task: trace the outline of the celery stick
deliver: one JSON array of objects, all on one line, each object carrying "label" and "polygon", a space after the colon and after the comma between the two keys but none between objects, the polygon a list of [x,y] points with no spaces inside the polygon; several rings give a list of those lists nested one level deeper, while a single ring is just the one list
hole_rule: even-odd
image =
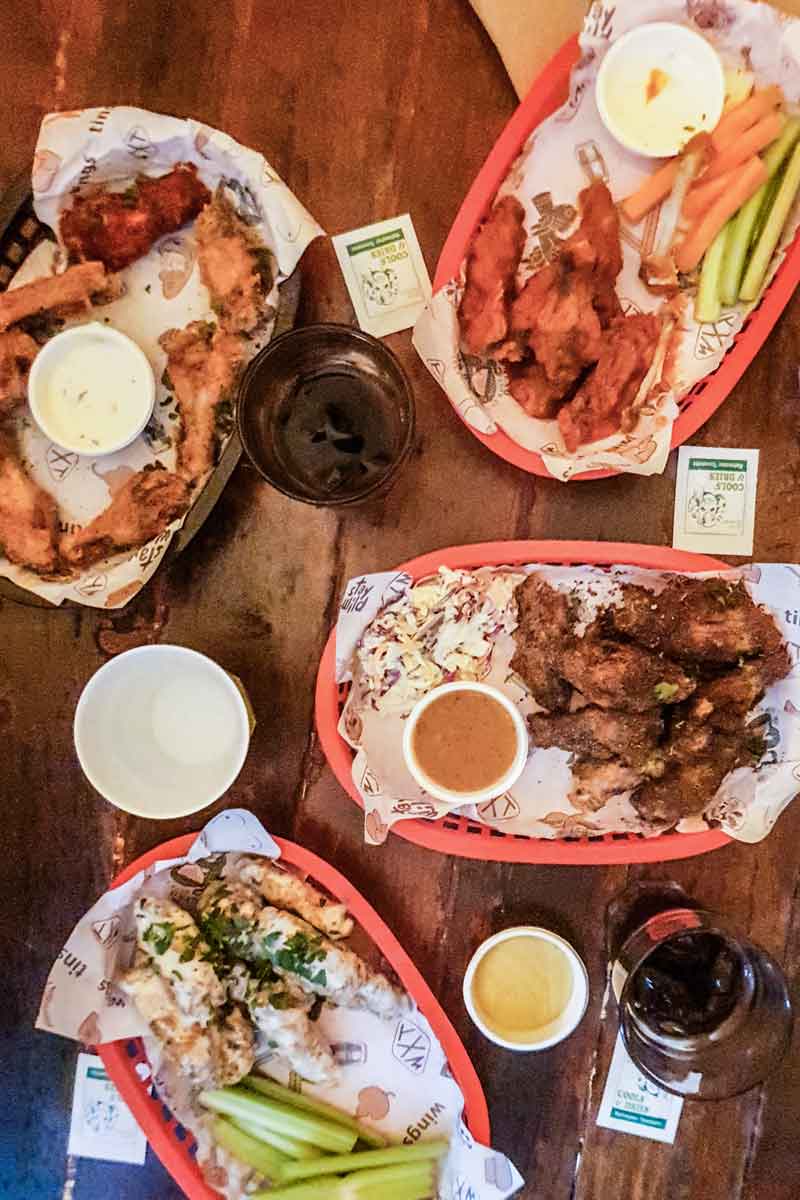
[{"label": "celery stick", "polygon": [[429,1161],[405,1166],[393,1166],[360,1172],[347,1176],[322,1177],[285,1187],[252,1193],[250,1200],[428,1200],[436,1194],[436,1173]]},{"label": "celery stick", "polygon": [[244,1132],[224,1118],[218,1116],[213,1123],[213,1135],[216,1142],[242,1162],[254,1168],[271,1181],[281,1180],[281,1169],[289,1160],[285,1154]]},{"label": "celery stick", "polygon": [[261,1126],[238,1119],[230,1118],[231,1122],[239,1129],[260,1141],[273,1147],[291,1159],[298,1160],[316,1159],[320,1157],[322,1152],[319,1148],[286,1136],[276,1133]]},{"label": "celery stick", "polygon": [[379,1148],[386,1146],[386,1139],[372,1129],[330,1104],[293,1091],[271,1079],[250,1075],[242,1081],[245,1085],[276,1101],[281,1101],[290,1106],[313,1113],[320,1117],[329,1119],[357,1133],[359,1140],[372,1147]]},{"label": "celery stick", "polygon": [[785,174],[777,193],[760,237],[755,246],[740,289],[740,299],[746,301],[754,301],[760,293],[772,258],[800,186],[800,146],[796,146],[788,163]]},{"label": "celery stick", "polygon": [[202,1092],[199,1097],[202,1104],[212,1110],[268,1129],[282,1135],[315,1145],[321,1149],[338,1154],[346,1153],[352,1150],[357,1140],[356,1133],[333,1123],[278,1103],[242,1087],[231,1087],[223,1089]]},{"label": "celery stick", "polygon": [[324,1175],[347,1173],[393,1165],[405,1165],[411,1162],[437,1160],[447,1152],[448,1142],[440,1140],[409,1145],[402,1145],[339,1156],[326,1156],[316,1161],[296,1163],[284,1162],[277,1181],[283,1184]]},{"label": "celery stick", "polygon": [[715,322],[721,314],[719,288],[722,266],[732,222],[730,220],[719,232],[704,256],[697,296],[695,301],[694,312],[695,319],[698,323]]},{"label": "celery stick", "polygon": [[760,219],[765,217],[771,206],[771,201],[777,188],[777,178],[781,168],[800,137],[800,120],[793,118],[788,121],[780,137],[769,147],[764,156],[764,163],[769,175],[768,179],[739,211],[733,219],[733,227],[727,244],[720,291],[722,303],[733,304],[738,300],[740,287],[748,251],[760,233],[759,225]]}]

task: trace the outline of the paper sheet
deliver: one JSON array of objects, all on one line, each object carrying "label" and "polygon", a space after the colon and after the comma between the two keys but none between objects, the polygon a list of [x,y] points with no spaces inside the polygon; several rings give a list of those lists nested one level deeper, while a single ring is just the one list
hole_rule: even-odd
[{"label": "paper sheet", "polygon": [[[578,193],[598,178],[607,183],[616,202],[630,194],[653,168],[652,161],[626,151],[615,142],[600,120],[594,97],[596,75],[610,43],[635,26],[652,21],[670,21],[691,25],[712,42],[727,65],[750,65],[759,84],[778,83],[793,106],[800,100],[800,21],[749,0],[621,0],[607,4],[597,1],[589,9],[580,39],[582,56],[572,71],[569,100],[532,133],[498,191],[498,197],[513,193],[525,208],[528,236],[518,277],[521,282],[559,254],[559,243],[576,226]],[[716,370],[750,310],[741,304],[724,311],[717,322],[698,325],[693,318],[691,293],[684,293],[681,315],[661,378],[653,383],[636,429],[630,434],[619,433],[567,455],[556,421],[531,419],[510,395],[504,370],[490,360],[470,357],[460,351],[457,309],[463,288],[463,274],[440,288],[417,323],[413,340],[421,357],[465,422],[483,434],[492,435],[501,430],[524,449],[540,453],[550,473],[563,481],[582,471],[610,468],[645,475],[663,472],[669,452],[672,429],[679,403],[693,385]],[[623,268],[616,287],[625,313],[657,310],[661,305],[638,278],[642,250],[653,246],[659,219],[658,209],[635,227],[622,220]],[[797,229],[800,215],[796,205],[771,268],[771,278]]]},{"label": "paper sheet", "polygon": [[[49,974],[36,1024],[38,1028],[93,1044],[144,1035],[158,1094],[198,1141],[198,1161],[212,1163],[214,1184],[230,1200],[242,1195],[234,1164],[212,1148],[206,1120],[168,1064],[158,1062],[157,1047],[131,1001],[114,986],[113,979],[131,961],[135,942],[131,902],[144,885],[151,894],[171,895],[180,903],[203,887],[208,871],[219,866],[219,855],[241,852],[279,858],[278,847],[251,812],[233,809],[219,814],[209,822],[186,858],[159,862],[121,887],[106,893],[75,927]],[[318,1020],[342,1069],[339,1080],[327,1086],[302,1085],[305,1090],[348,1110],[397,1142],[412,1143],[424,1138],[452,1138],[439,1193],[439,1200],[502,1200],[519,1189],[523,1181],[509,1159],[475,1142],[462,1120],[463,1097],[453,1077],[443,1051],[425,1017],[416,1009],[388,1022],[369,1013],[326,1006]],[[264,1044],[256,1058],[259,1069],[282,1082],[290,1082],[286,1065]]]},{"label": "paper sheet", "polygon": [[[100,184],[116,184],[141,174],[158,177],[181,161],[196,164],[200,178],[212,192],[221,182],[241,215],[255,229],[274,257],[276,279],[268,299],[271,312],[248,346],[250,358],[270,339],[278,297],[278,285],[294,271],[308,243],[323,232],[261,154],[238,144],[228,135],[196,121],[157,114],[128,106],[48,114],[43,120],[34,157],[32,177],[36,214],[55,231],[76,190]],[[156,242],[148,254],[121,272],[126,294],[113,303],[66,322],[73,325],[91,319],[112,324],[136,340],[150,359],[158,386],[154,414],[143,435],[121,452],[97,459],[68,452],[49,442],[34,423],[25,405],[18,418],[22,453],[33,478],[57,499],[63,526],[84,525],[101,511],[132,474],[154,461],[173,469],[178,418],[172,395],[162,380],[167,356],[158,344],[158,336],[171,327],[181,328],[193,320],[215,320],[206,288],[200,281],[191,225]],[[66,599],[93,607],[119,608],[141,589],[157,568],[182,518],[144,546],[101,562],[68,579],[47,580],[0,557],[0,575],[56,604]],[[12,287],[52,272],[56,262],[55,244],[48,242],[38,245],[14,277]]]},{"label": "paper sheet", "polygon": [[[764,838],[800,788],[800,566],[784,564],[754,564],[713,576],[731,580],[743,579],[754,601],[770,610],[786,641],[793,666],[791,674],[771,687],[751,715],[763,717],[766,753],[756,769],[740,768],[727,775],[716,795],[708,800],[703,817],[690,817],[679,823],[678,832],[697,832],[716,822],[731,838],[752,843]],[[339,733],[354,751],[352,777],[365,805],[365,841],[380,845],[393,825],[403,819],[435,819],[454,810],[425,793],[409,773],[402,754],[402,727],[417,697],[442,680],[429,677],[398,703],[379,712],[357,683],[351,690],[339,723]],[[570,795],[573,785],[570,754],[558,748],[534,749],[520,778],[504,796],[478,806],[464,806],[460,814],[507,833],[550,839],[614,832],[656,835],[663,829],[641,819],[625,792],[616,794],[597,812],[581,809]],[[531,564],[514,572],[535,572],[554,587],[580,595],[588,624],[600,604],[611,603],[620,583],[635,583],[658,591],[667,573],[624,567],[556,567]],[[476,677],[503,690],[526,717],[536,707],[522,680],[509,667],[516,649],[513,630],[496,634],[488,654],[470,674],[455,671],[451,677]],[[345,606],[356,584],[360,595],[386,594],[387,574],[363,577],[348,584],[337,630],[342,627],[344,647],[355,647],[371,623],[370,605],[358,613]],[[440,640],[447,646],[459,641],[458,618],[441,624]],[[340,664],[339,683],[353,678],[354,654],[352,649]],[[484,569],[459,573],[468,580],[507,573],[511,568]],[[393,602],[407,598],[412,588],[394,576]]]}]

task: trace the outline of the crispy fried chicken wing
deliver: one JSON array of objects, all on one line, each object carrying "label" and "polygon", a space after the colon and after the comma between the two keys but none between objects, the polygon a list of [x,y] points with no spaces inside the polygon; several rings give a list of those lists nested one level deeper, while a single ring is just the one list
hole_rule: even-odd
[{"label": "crispy fried chicken wing", "polygon": [[465,287],[458,313],[463,346],[469,354],[483,355],[493,346],[504,341],[508,326],[508,308],[517,268],[525,245],[524,210],[519,202],[510,195],[499,200],[473,239],[467,257]]},{"label": "crispy fried chicken wing", "polygon": [[214,465],[219,445],[218,427],[220,415],[232,401],[233,389],[243,361],[244,341],[238,335],[227,333],[208,322],[196,321],[181,330],[169,330],[160,337],[159,342],[167,354],[167,371],[174,390],[182,424],[182,432],[178,446],[177,467],[178,473],[193,484],[201,480]]},{"label": "crispy fried chicken wing", "polygon": [[210,294],[212,307],[222,329],[231,332],[251,332],[265,315],[266,299],[273,282],[270,254],[256,233],[238,215],[220,188],[198,217],[195,225],[200,275]]},{"label": "crispy fried chicken wing", "polygon": [[541,747],[558,747],[584,757],[599,760],[619,759],[626,764],[638,765],[648,760],[656,746],[663,729],[663,724],[659,710],[652,710],[639,714],[588,706],[577,712],[557,715],[536,714],[528,718],[533,745]]},{"label": "crispy fried chicken wing", "polygon": [[110,555],[140,546],[165,530],[168,525],[185,511],[189,503],[189,487],[182,477],[162,469],[150,467],[142,470],[132,477],[116,495],[106,509],[87,526],[62,537],[60,547],[61,558],[72,568],[83,568]]},{"label": "crispy fried chicken wing", "polygon": [[108,275],[102,261],[89,261],[69,268],[61,274],[46,276],[0,294],[0,330],[4,330],[24,319],[46,313],[65,313],[82,309],[88,310],[92,305],[110,301],[120,294],[121,284],[116,276]]},{"label": "crispy fried chicken wing", "polygon": [[52,497],[28,476],[22,465],[15,440],[9,431],[0,428],[0,548],[11,562],[40,573],[56,572],[58,565],[58,509]]},{"label": "crispy fried chicken wing", "polygon": [[0,420],[12,412],[27,397],[27,384],[30,368],[39,348],[36,342],[23,331],[13,330],[0,334]]},{"label": "crispy fried chicken wing", "polygon": [[584,369],[599,359],[603,345],[602,331],[620,311],[614,284],[622,265],[618,215],[607,187],[600,181],[581,192],[579,200],[582,220],[577,230],[563,243],[559,260],[543,268],[529,279],[512,305],[510,329],[512,336],[527,345],[551,382],[561,395],[576,381]]},{"label": "crispy fried chicken wing", "polygon": [[617,632],[674,658],[714,663],[735,663],[742,657],[771,654],[783,644],[780,632],[769,613],[755,604],[742,581],[734,582],[714,578],[705,580],[679,576],[670,580],[658,595],[647,589],[630,585],[623,588],[623,604],[610,610],[609,617]]},{"label": "crispy fried chicken wing", "polygon": [[564,711],[569,705],[571,689],[557,667],[565,646],[574,644],[573,624],[568,598],[534,575],[530,575],[514,592],[518,608],[518,629],[515,635],[516,651],[510,665],[528,687],[537,703],[550,712]]},{"label": "crispy fried chicken wing", "polygon": [[571,454],[581,445],[600,440],[620,430],[631,432],[638,419],[638,393],[652,362],[661,331],[661,321],[651,313],[616,317],[603,336],[603,346],[595,369],[571,401],[558,412],[558,420],[566,448]]},{"label": "crispy fried chicken wing", "polygon": [[684,721],[678,723],[663,751],[664,770],[660,777],[649,780],[632,796],[632,803],[642,817],[654,822],[674,824],[685,817],[702,811],[713,798],[726,775],[738,766],[753,762],[753,757],[741,735],[721,732],[706,724]]},{"label": "crispy fried chicken wing", "polygon": [[545,267],[529,279],[511,307],[511,332],[532,350],[536,360],[542,367],[546,377],[561,394],[572,385],[584,369],[599,358],[602,350],[602,326],[592,303],[594,292],[591,275],[577,268],[566,250],[556,263]]},{"label": "crispy fried chicken wing", "polygon": [[696,683],[679,665],[643,647],[604,639],[585,637],[564,652],[559,661],[560,672],[590,703],[602,708],[634,712],[645,712],[663,705],[675,704],[685,699],[694,691]]},{"label": "crispy fried chicken wing", "polygon": [[77,196],[60,220],[61,239],[73,260],[96,259],[113,271],[119,270],[146,254],[154,242],[164,235],[175,231],[195,217],[210,199],[210,193],[197,176],[197,168],[191,163],[178,163],[168,174],[154,179],[140,175],[124,192],[114,192],[103,189],[84,196]]}]

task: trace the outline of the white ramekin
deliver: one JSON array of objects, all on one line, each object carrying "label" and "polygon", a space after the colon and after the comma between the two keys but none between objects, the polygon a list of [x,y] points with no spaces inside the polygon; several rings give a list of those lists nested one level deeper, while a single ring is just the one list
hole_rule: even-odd
[{"label": "white ramekin", "polygon": [[675,143],[666,141],[654,147],[644,146],[631,139],[613,118],[607,106],[607,86],[615,71],[620,69],[624,60],[640,58],[642,54],[650,53],[654,66],[658,66],[658,59],[674,48],[691,53],[696,63],[696,86],[693,92],[697,105],[696,132],[713,130],[722,114],[725,96],[725,80],[723,67],[715,49],[703,36],[687,26],[672,22],[651,22],[633,28],[614,41],[605,56],[597,76],[595,94],[597,108],[602,121],[614,138],[627,149],[647,157],[670,157],[680,152],[687,138],[685,132]]},{"label": "white ramekin", "polygon": [[[74,741],[80,764],[89,782],[110,803],[131,814],[152,819],[176,818],[200,811],[223,795],[238,776],[247,754],[250,736],[250,721],[247,706],[234,680],[216,662],[193,650],[176,645],[154,644],[134,648],[111,659],[90,678],[79,699],[74,718]],[[193,690],[207,688],[213,700],[211,710],[217,717],[224,716],[229,733],[217,756],[205,730],[200,741],[187,720],[182,742],[173,755],[158,738],[155,729],[159,704],[166,706],[178,743],[181,739],[180,708],[169,706],[167,689],[177,680]],[[201,747],[197,762],[190,762],[192,745]]]},{"label": "white ramekin", "polygon": [[[487,1039],[500,1046],[518,1052],[532,1052],[544,1050],[566,1039],[577,1027],[583,1018],[588,1004],[589,990],[588,974],[584,963],[572,946],[558,935],[544,928],[533,926],[520,926],[507,929],[494,935],[481,944],[475,952],[467,968],[463,983],[463,998],[470,1017]],[[570,997],[562,1013],[552,1021],[542,1027],[536,1040],[529,1042],[513,1042],[506,1040],[485,1023],[478,1013],[472,994],[475,974],[478,966],[489,950],[501,942],[523,937],[539,938],[562,951],[571,971],[572,987]]]},{"label": "white ramekin", "polygon": [[[152,416],[156,393],[155,377],[149,359],[138,344],[122,332],[99,322],[93,321],[65,329],[47,341],[37,354],[31,367],[28,383],[28,401],[32,416],[45,436],[64,449],[84,456],[102,457],[119,451],[136,439],[144,430]],[[58,435],[49,425],[42,411],[42,407],[49,371],[70,346],[89,338],[100,339],[121,348],[137,366],[142,376],[142,405],[132,417],[124,437],[112,443],[91,449]],[[109,380],[109,390],[113,390],[114,378]]]},{"label": "white ramekin", "polygon": [[[514,703],[501,690],[480,682],[460,681],[442,685],[430,691],[416,703],[405,723],[403,734],[403,753],[406,765],[417,783],[432,797],[455,807],[483,803],[502,795],[518,780],[526,765],[529,749],[529,739],[525,720]],[[470,691],[483,693],[497,701],[511,717],[517,734],[517,751],[511,767],[507,773],[492,786],[475,792],[456,792],[440,787],[429,778],[418,763],[413,753],[412,740],[417,721],[428,706],[444,694],[456,691]]]}]

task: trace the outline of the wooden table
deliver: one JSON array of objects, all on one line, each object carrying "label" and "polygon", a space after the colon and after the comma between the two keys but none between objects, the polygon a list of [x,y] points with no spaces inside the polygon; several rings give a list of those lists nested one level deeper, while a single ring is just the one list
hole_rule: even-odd
[{"label": "wooden table", "polygon": [[[197,820],[157,823],[128,818],[97,797],[81,775],[72,747],[71,719],[80,688],[108,656],[132,645],[161,640],[187,644],[212,656],[244,679],[259,719],[246,767],[224,803],[250,807],[274,832],[292,837],[335,863],[368,897],[413,955],[465,1041],[487,1093],[496,1146],[510,1154],[526,1177],[529,1200],[788,1200],[800,1194],[800,1057],[797,1052],[761,1090],[717,1105],[686,1104],[674,1148],[601,1130],[594,1122],[615,1034],[614,1019],[600,1019],[605,972],[601,921],[606,901],[630,879],[672,877],[712,909],[717,907],[797,973],[800,956],[800,907],[797,900],[800,803],[786,813],[772,837],[756,847],[733,845],[703,859],[651,868],[581,869],[491,865],[439,857],[394,837],[382,848],[364,848],[360,814],[336,783],[313,738],[312,706],[315,669],[345,579],[448,544],[503,538],[552,537],[670,543],[675,463],[658,479],[628,477],[566,486],[525,476],[486,451],[459,422],[401,334],[388,340],[410,373],[418,404],[418,436],[411,460],[387,500],[340,515],[288,502],[240,464],[214,514],[183,558],[122,612],[52,611],[0,603],[0,784],[3,806],[2,918],[6,1017],[11,1030],[3,1108],[14,1112],[18,1164],[0,1173],[0,1196],[17,1200],[167,1200],[180,1194],[150,1155],[145,1169],[67,1160],[65,1146],[76,1047],[31,1029],[43,981],[65,935],[122,864],[167,837],[197,827]],[[43,0],[36,10],[0,5],[2,68],[0,186],[28,167],[40,119],[49,108],[124,103],[197,116],[264,152],[330,233],[410,210],[431,270],[461,198],[515,105],[511,88],[478,21],[461,0],[351,0],[341,7],[319,0],[168,3],[154,0],[98,5],[90,0]],[[572,1039],[545,1054],[515,1057],[485,1042],[466,1017],[459,992],[465,963],[480,938],[519,921],[543,923],[570,936],[589,964],[593,991],[587,1017]],[[761,447],[756,559],[800,560],[796,499],[800,485],[799,296],[735,392],[697,439],[710,445]],[[302,320],[352,321],[353,314],[328,242],[318,242],[305,257]]]}]

